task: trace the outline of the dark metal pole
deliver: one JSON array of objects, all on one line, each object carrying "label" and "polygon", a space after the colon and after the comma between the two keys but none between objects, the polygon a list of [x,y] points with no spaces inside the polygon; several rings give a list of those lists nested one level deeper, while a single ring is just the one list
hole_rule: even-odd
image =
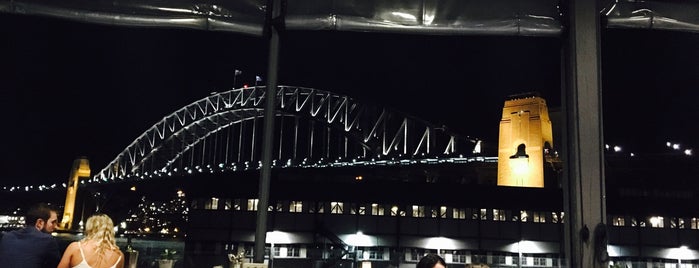
[{"label": "dark metal pole", "polygon": [[260,175],[258,200],[257,209],[257,218],[255,238],[254,257],[254,263],[263,263],[265,254],[265,241],[266,241],[268,205],[270,182],[274,126],[274,116],[277,81],[279,45],[279,37],[278,32],[283,26],[282,0],[268,0],[267,3],[266,35],[269,39],[269,55],[268,60],[267,83],[265,96],[266,100],[264,110],[264,125],[262,151],[262,163]]},{"label": "dark metal pole", "polygon": [[568,25],[563,44],[563,65],[564,73],[563,100],[565,115],[564,156],[565,158],[564,177],[565,242],[565,258],[571,268],[593,268],[606,267],[608,260],[606,249],[606,211],[603,144],[602,97],[600,71],[600,18],[597,0],[566,0],[564,5],[567,9]]}]

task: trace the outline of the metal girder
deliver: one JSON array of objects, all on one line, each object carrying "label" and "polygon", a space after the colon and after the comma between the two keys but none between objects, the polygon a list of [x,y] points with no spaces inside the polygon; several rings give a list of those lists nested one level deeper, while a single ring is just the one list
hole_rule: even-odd
[{"label": "metal girder", "polygon": [[[279,86],[276,93],[275,118],[278,126],[274,133],[275,166],[320,166],[370,159],[410,159],[434,157],[471,157],[478,140],[448,132],[442,127],[436,127],[425,121],[381,107],[363,105],[349,97],[311,88]],[[166,116],[137,138],[111,162],[91,179],[92,182],[129,178],[144,178],[205,169],[217,168],[228,170],[259,168],[262,126],[266,87],[253,87],[236,89],[211,95],[188,105]]]}]

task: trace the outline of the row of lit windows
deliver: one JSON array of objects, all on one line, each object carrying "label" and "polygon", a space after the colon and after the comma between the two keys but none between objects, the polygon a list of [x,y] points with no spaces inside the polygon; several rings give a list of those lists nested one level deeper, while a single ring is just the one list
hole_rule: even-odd
[{"label": "row of lit windows", "polygon": [[[499,266],[554,267],[558,267],[560,261],[555,254],[522,254],[499,252],[472,252],[468,250],[437,250],[417,248],[407,248],[402,251],[404,261],[409,263],[412,262],[418,262],[421,257],[430,253],[436,253],[443,257],[447,263],[460,264],[487,264]],[[681,264],[677,263],[677,260],[661,259],[650,259],[633,261],[621,259],[611,261],[621,267],[638,268],[645,267],[662,268],[674,268],[678,267],[685,268],[699,268],[699,265],[696,260],[683,260]],[[360,261],[386,261],[390,259],[390,249],[386,247],[356,247],[356,251],[350,248],[347,250],[356,252],[356,259]],[[273,247],[274,258],[307,258],[307,252],[306,245],[298,244],[281,244]],[[241,244],[242,248],[245,252],[246,257],[253,257],[254,252],[254,248],[252,244]],[[346,259],[355,258],[350,254],[342,257]],[[230,245],[226,245],[226,250],[228,250]],[[230,250],[234,250],[232,244]]]},{"label": "row of lit windows", "polygon": [[[365,215],[384,216],[383,215],[422,218],[441,218],[504,221],[514,221],[544,223],[564,223],[564,212],[546,212],[522,210],[513,211],[498,209],[451,208],[444,206],[435,207],[414,205],[402,209],[398,205],[362,204],[346,204],[342,202],[321,202],[289,201],[287,202],[278,202],[268,207],[268,211],[299,213],[322,213],[339,214]],[[661,216],[655,216],[642,220],[633,217],[615,216],[610,218],[613,226],[647,227],[658,228],[699,229],[699,218],[683,218],[673,217],[667,219]],[[245,203],[240,199],[225,199],[222,204],[218,198],[212,198],[203,202],[194,201],[192,205],[193,209],[224,210],[239,210],[256,211],[258,199],[247,199]],[[199,203],[204,203],[201,207]]]},{"label": "row of lit windows", "polygon": [[[361,204],[338,202],[281,201],[267,207],[269,211],[296,213],[323,213],[338,214],[411,217],[420,218],[442,218],[524,222],[549,223],[562,223],[564,219],[564,212],[546,212],[522,210],[518,211],[512,211],[501,209],[490,209],[452,208],[445,206],[425,206],[415,205],[404,207],[393,205],[387,205],[374,203],[370,204]],[[257,211],[259,199],[226,199],[222,201],[216,197],[206,200],[193,200],[191,209],[222,210],[236,210]]]},{"label": "row of lit windows", "polygon": [[[464,264],[486,264],[506,266],[551,267],[558,267],[559,259],[554,256],[547,254],[522,254],[521,258],[517,254],[503,253],[495,253],[481,254],[463,250],[439,250],[439,254],[444,258],[447,263]],[[356,259],[362,261],[385,261],[390,259],[389,248],[381,247],[357,247],[356,254]],[[301,245],[282,245],[274,247],[274,258],[307,258],[306,247]],[[650,260],[641,262],[619,261],[614,262],[625,267],[639,267],[676,268],[678,263],[673,260]],[[404,261],[409,262],[417,262],[424,255],[430,253],[438,253],[434,250],[424,249],[406,249],[404,252]],[[699,263],[681,263],[679,267],[686,268],[699,268]],[[354,258],[348,255],[343,258]]]},{"label": "row of lit windows", "polygon": [[640,220],[635,217],[613,216],[611,221],[613,226],[645,227],[658,228],[683,229],[699,229],[699,218],[695,217],[691,218],[685,218],[673,217],[667,218],[660,216],[651,216],[644,220]]},{"label": "row of lit windows", "polygon": [[[517,254],[507,253],[491,253],[483,254],[472,252],[465,250],[434,250],[426,249],[411,248],[403,250],[404,262],[418,262],[421,257],[429,253],[436,253],[443,257],[447,263],[469,264],[471,263],[476,264],[480,263],[485,264],[518,265],[520,261],[522,265],[548,267],[557,266],[558,259],[549,254],[522,254],[521,259]],[[348,254],[342,257],[345,259],[354,259],[362,261],[385,261],[390,260],[390,249],[386,247],[357,247],[346,249],[355,254]],[[273,250],[275,258],[307,258],[307,251],[305,245],[291,244],[275,245]],[[254,248],[250,245],[244,245],[245,255],[252,258]]]},{"label": "row of lit windows", "polygon": [[648,260],[631,261],[627,260],[614,260],[610,262],[610,267],[617,267],[640,268],[699,268],[699,264],[696,263],[696,261],[685,260],[681,260],[679,263],[678,260],[666,259],[650,259]]},{"label": "row of lit windows", "polygon": [[306,249],[298,245],[285,245],[281,246],[275,246],[274,249],[274,257],[277,258],[283,258],[285,257],[290,258],[294,258],[306,257]]}]

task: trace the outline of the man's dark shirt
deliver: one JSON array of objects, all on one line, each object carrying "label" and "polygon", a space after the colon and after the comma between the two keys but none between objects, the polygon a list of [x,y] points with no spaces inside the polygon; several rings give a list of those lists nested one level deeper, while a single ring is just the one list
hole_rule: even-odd
[{"label": "man's dark shirt", "polygon": [[61,257],[56,240],[49,234],[41,232],[31,225],[24,228],[5,233],[1,236],[0,243],[0,266],[4,268],[33,268],[56,267]]}]

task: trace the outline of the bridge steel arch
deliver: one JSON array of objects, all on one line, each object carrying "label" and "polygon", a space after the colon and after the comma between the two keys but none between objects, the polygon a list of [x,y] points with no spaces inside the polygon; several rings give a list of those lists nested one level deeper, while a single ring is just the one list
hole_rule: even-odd
[{"label": "bridge steel arch", "polygon": [[[476,152],[479,139],[456,135],[420,119],[380,107],[364,105],[349,97],[317,89],[289,86],[278,86],[275,112],[274,155],[272,168],[297,167],[325,167],[355,165],[370,165],[378,163],[426,163],[457,159],[470,162],[481,159]],[[138,137],[104,168],[90,179],[87,183],[100,183],[118,180],[176,176],[204,172],[208,173],[260,169],[265,87],[249,87],[216,93],[194,102],[166,116]]]}]

